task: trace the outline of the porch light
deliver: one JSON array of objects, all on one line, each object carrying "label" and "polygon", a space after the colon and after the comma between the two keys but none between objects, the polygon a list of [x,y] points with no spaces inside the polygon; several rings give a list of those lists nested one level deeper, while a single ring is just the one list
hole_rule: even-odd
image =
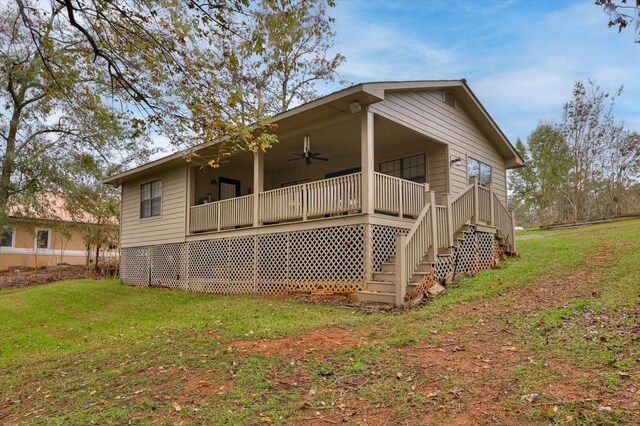
[{"label": "porch light", "polygon": [[361,111],[362,107],[357,101],[350,104],[350,109],[352,113],[356,113]]},{"label": "porch light", "polygon": [[451,158],[450,163],[450,167],[457,167],[461,165],[461,158],[459,157],[455,158]]}]

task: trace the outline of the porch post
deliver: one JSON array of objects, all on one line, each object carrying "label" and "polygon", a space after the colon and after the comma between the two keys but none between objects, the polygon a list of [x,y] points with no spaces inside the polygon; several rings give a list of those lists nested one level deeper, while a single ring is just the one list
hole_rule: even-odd
[{"label": "porch post", "polygon": [[406,236],[401,234],[396,235],[395,246],[396,250],[395,255],[395,303],[397,307],[403,306],[406,293],[406,287],[408,283],[408,280],[406,264]]},{"label": "porch post", "polygon": [[374,114],[366,108],[362,113],[361,124],[361,165],[362,189],[361,193],[362,199],[362,212],[369,214],[374,213],[375,184],[374,175],[375,168],[374,163]]},{"label": "porch post", "polygon": [[447,209],[447,225],[448,229],[447,232],[448,240],[447,244],[449,248],[452,248],[454,245],[453,215],[451,195],[448,193],[443,196],[443,203]]},{"label": "porch post", "polygon": [[429,194],[431,225],[430,230],[427,231],[431,233],[430,239],[431,237],[432,244],[430,248],[428,248],[428,256],[429,260],[434,262],[437,261],[438,247],[437,217],[437,212],[435,198],[435,191],[430,191]]},{"label": "porch post", "polygon": [[471,220],[471,224],[475,226],[478,222],[479,206],[478,182],[478,177],[473,175],[470,179],[470,184],[473,185],[473,214]]},{"label": "porch post", "polygon": [[515,217],[515,209],[510,212],[512,235],[512,240],[511,249],[513,253],[517,253],[516,246],[515,228],[516,224]]},{"label": "porch post", "polygon": [[260,193],[264,191],[264,152],[259,149],[254,154],[253,186],[253,226],[256,227],[260,226],[260,218],[259,199]]}]

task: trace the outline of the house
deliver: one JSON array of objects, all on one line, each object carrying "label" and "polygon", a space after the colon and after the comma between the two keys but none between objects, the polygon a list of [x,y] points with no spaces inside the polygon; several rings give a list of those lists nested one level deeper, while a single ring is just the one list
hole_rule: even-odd
[{"label": "house", "polygon": [[[523,160],[463,80],[364,83],[356,85],[274,116],[279,143],[265,153],[241,153],[230,159],[229,164],[219,168],[201,167],[187,163],[183,152],[171,155],[109,178],[105,183],[121,186],[122,206],[121,233],[121,275],[123,282],[135,285],[157,285],[193,291],[228,294],[326,290],[357,294],[360,300],[402,304],[426,275],[442,280],[453,273],[490,267],[500,250],[515,251],[513,218],[506,207],[507,198],[506,169],[524,166]],[[194,149],[205,158],[216,150],[216,144],[204,144]]]},{"label": "house", "polygon": [[[111,223],[98,225],[93,217],[87,214],[71,215],[65,205],[64,199],[51,193],[41,197],[42,211],[37,211],[18,205],[12,205],[9,210],[8,224],[0,227],[0,271],[19,269],[48,267],[61,264],[76,265],[85,265],[95,261],[95,252],[86,241],[87,234],[97,227],[116,227],[115,220]],[[115,241],[110,250],[102,251],[100,255],[103,261],[116,255],[117,232],[113,232]]]}]

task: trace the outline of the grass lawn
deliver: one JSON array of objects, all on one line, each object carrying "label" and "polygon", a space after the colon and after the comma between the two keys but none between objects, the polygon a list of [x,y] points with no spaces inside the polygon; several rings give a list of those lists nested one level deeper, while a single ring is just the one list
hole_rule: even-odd
[{"label": "grass lawn", "polygon": [[463,281],[425,307],[407,312],[371,313],[342,306],[330,306],[254,296],[214,296],[126,286],[115,280],[81,280],[0,291],[0,423],[50,424],[195,423],[237,424],[278,423],[314,424],[455,423],[478,424],[495,423],[640,424],[640,220],[629,220],[571,230],[522,232],[517,243],[522,257],[509,260],[503,267]]}]

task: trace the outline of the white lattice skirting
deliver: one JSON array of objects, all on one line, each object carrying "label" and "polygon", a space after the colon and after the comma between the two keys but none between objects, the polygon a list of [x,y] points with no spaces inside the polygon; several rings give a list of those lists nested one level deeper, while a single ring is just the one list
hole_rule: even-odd
[{"label": "white lattice skirting", "polygon": [[[125,283],[140,286],[152,285],[197,292],[225,294],[266,294],[326,290],[336,292],[349,293],[361,290],[372,273],[379,271],[382,263],[395,253],[395,236],[400,233],[406,234],[407,229],[367,224],[359,224],[250,236],[236,237],[129,248],[123,248],[121,255],[121,277]],[[473,232],[459,245],[458,272],[487,269],[479,265],[489,265],[493,259],[496,246],[493,235]],[[452,257],[441,257],[436,269],[438,277],[443,277],[453,269]]]}]

